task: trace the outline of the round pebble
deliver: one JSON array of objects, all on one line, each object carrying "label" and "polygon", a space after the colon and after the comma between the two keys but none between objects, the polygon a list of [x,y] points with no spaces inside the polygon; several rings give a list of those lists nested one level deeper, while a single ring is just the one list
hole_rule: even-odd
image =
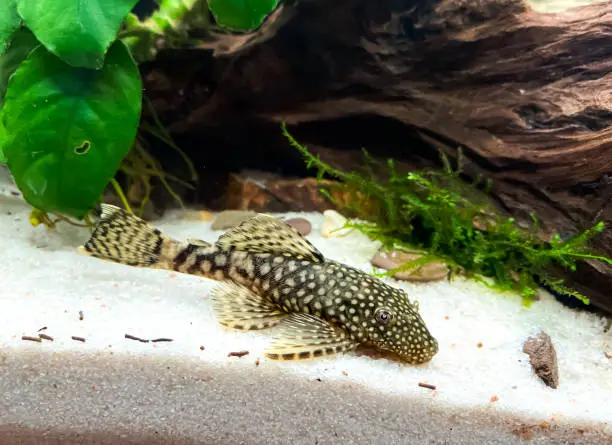
[{"label": "round pebble", "polygon": [[310,233],[312,229],[312,225],[307,219],[303,218],[292,218],[285,221],[288,224],[297,229],[297,230],[302,236],[306,236]]},{"label": "round pebble", "polygon": [[[448,276],[449,268],[443,261],[433,261],[416,268],[398,272],[392,276],[394,279],[405,281],[412,281],[425,282],[442,280]],[[422,254],[414,253],[409,253],[398,251],[391,251],[387,252],[379,251],[371,260],[371,264],[376,267],[386,270],[391,270],[397,268],[406,263],[422,257]]]},{"label": "round pebble", "polygon": [[212,214],[209,211],[203,210],[199,211],[190,211],[185,214],[185,219],[192,221],[210,222],[214,219]]},{"label": "round pebble", "polygon": [[258,214],[254,211],[234,210],[227,210],[219,213],[213,222],[211,226],[211,230],[226,230],[231,228],[239,224],[249,218]]}]

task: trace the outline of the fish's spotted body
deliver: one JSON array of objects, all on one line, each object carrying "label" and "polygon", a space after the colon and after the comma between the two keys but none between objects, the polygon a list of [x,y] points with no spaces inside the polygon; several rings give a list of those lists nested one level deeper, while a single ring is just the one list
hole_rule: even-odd
[{"label": "fish's spotted body", "polygon": [[101,217],[91,237],[82,249],[91,256],[133,266],[166,269],[222,281],[211,294],[213,309],[219,322],[224,326],[244,330],[275,328],[278,332],[265,354],[271,359],[292,360],[326,356],[349,351],[362,344],[396,353],[404,361],[414,364],[428,362],[438,352],[438,346],[421,317],[416,303],[411,303],[406,293],[360,270],[326,258],[291,226],[276,218],[265,215],[257,215],[243,222],[220,237],[215,244],[193,239],[181,242],[172,239],[142,220],[116,207],[103,204]]}]

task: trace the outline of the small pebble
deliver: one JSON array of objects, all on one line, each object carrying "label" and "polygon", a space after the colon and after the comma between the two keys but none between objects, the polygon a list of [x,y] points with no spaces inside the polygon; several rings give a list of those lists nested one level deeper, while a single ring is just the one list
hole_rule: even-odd
[{"label": "small pebble", "polygon": [[228,210],[226,211],[220,212],[214,220],[211,226],[212,230],[227,230],[239,224],[245,220],[258,214],[254,211],[232,210]]},{"label": "small pebble", "polygon": [[[443,261],[432,261],[419,267],[396,273],[393,277],[398,280],[409,281],[427,282],[432,281],[438,281],[444,279],[448,276],[449,270],[448,266]],[[391,270],[399,267],[411,261],[421,258],[424,254],[414,253],[408,253],[400,251],[388,251],[390,252],[379,251],[371,260],[371,264],[376,267],[386,270]]]},{"label": "small pebble", "polygon": [[555,349],[552,343],[550,336],[543,332],[534,337],[529,337],[525,342],[523,346],[523,352],[529,355],[531,364],[534,372],[546,385],[552,388],[557,388],[559,384],[558,363]]},{"label": "small pebble", "polygon": [[303,218],[292,218],[285,221],[288,224],[297,229],[297,230],[302,236],[306,236],[311,233],[312,227],[311,223],[307,219]]},{"label": "small pebble", "polygon": [[341,237],[345,236],[353,230],[348,228],[341,229],[346,224],[347,220],[345,217],[338,212],[334,210],[327,210],[323,212],[324,218],[321,228],[322,236],[326,238],[332,238]]},{"label": "small pebble", "polygon": [[190,211],[185,214],[184,218],[190,221],[194,221],[209,222],[213,220],[213,215],[208,211],[203,210],[199,211]]}]

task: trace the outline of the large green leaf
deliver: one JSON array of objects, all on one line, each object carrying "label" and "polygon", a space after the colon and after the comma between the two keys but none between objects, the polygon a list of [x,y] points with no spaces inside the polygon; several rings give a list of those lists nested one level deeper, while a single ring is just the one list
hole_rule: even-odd
[{"label": "large green leaf", "polygon": [[249,31],[258,28],[263,22],[266,17],[278,6],[279,0],[208,0],[209,8],[218,24],[224,27],[240,31]]},{"label": "large green leaf", "polygon": [[23,60],[25,60],[31,50],[33,50],[39,43],[35,36],[26,27],[21,27],[11,36],[7,44],[6,49],[0,56],[0,109],[4,102],[4,96],[8,87],[8,82],[10,77],[15,71]]},{"label": "large green leaf", "polygon": [[31,52],[10,79],[2,114],[7,135],[5,152],[12,175],[27,201],[33,206],[43,211],[64,213],[80,218],[95,205],[109,181],[117,170],[121,161],[129,151],[135,138],[141,110],[142,88],[137,66],[126,47],[121,41],[117,41],[110,48],[102,71],[72,67],[53,55],[41,45]]},{"label": "large green leaf", "polygon": [[20,25],[21,19],[17,10],[16,0],[0,0],[0,53],[2,53],[8,40],[12,34]]},{"label": "large green leaf", "polygon": [[116,35],[125,16],[131,11],[137,0],[17,0],[18,11],[26,24],[46,48],[66,62],[76,67],[101,68],[104,62],[104,56],[111,43],[116,39]]},{"label": "large green leaf", "polygon": [[5,131],[1,117],[1,109],[0,111],[0,164],[6,164],[7,160],[5,156],[3,146],[5,145],[6,135],[6,131]]},{"label": "large green leaf", "polygon": [[[8,82],[10,77],[32,49],[40,44],[33,34],[25,27],[19,27],[10,37],[4,52],[0,54],[0,113],[4,103],[4,99],[8,86]],[[6,131],[0,121],[0,164],[6,164],[6,157],[4,153],[4,147],[6,143]]]}]

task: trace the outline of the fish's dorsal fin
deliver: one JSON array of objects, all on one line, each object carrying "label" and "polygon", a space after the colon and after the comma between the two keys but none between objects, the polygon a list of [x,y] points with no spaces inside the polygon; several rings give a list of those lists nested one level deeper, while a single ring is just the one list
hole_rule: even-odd
[{"label": "fish's dorsal fin", "polygon": [[293,313],[279,322],[279,330],[273,341],[264,352],[265,356],[274,360],[299,360],[333,355],[351,350],[357,347],[358,343],[351,339],[346,331],[325,321],[313,315],[302,313]]},{"label": "fish's dorsal fin", "polygon": [[324,258],[320,252],[293,227],[281,220],[269,215],[259,214],[244,221],[219,237],[215,245],[224,250],[229,250],[233,249],[253,253],[266,253],[290,256],[299,259],[304,259],[314,262],[321,262]]},{"label": "fish's dorsal fin", "polygon": [[213,310],[219,323],[224,326],[236,329],[245,330],[249,330],[264,329],[275,325],[288,315],[281,311],[270,301],[256,294],[246,287],[231,281],[222,283],[214,288],[210,296],[212,303]]}]

